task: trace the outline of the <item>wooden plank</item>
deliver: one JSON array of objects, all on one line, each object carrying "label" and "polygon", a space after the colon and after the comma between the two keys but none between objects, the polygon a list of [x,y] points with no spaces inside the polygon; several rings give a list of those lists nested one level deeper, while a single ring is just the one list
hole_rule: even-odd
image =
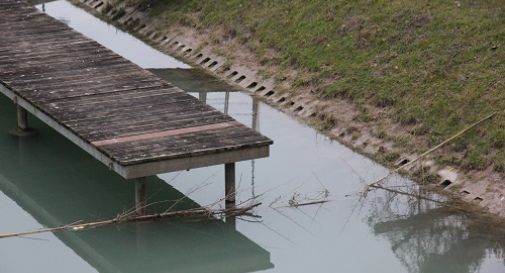
[{"label": "wooden plank", "polygon": [[199,126],[188,127],[155,132],[151,133],[143,133],[142,135],[138,135],[124,136],[102,140],[92,142],[92,144],[98,147],[108,145],[114,144],[118,144],[135,141],[139,141],[156,139],[169,137],[177,135],[184,134],[199,132],[208,130],[212,130],[226,128],[238,125],[234,120],[230,122],[226,122],[211,124],[207,124]]},{"label": "wooden plank", "polygon": [[[78,96],[87,96],[105,94],[111,94],[134,89],[139,90],[151,88],[167,89],[172,87],[169,85],[161,83],[148,78],[136,81],[131,81],[128,86],[124,84],[125,78],[111,77],[106,77],[94,79],[90,79],[85,77],[66,81],[61,78],[56,78],[53,84],[46,84],[47,81],[36,82],[32,82],[28,85],[17,81],[5,81],[5,82],[19,86],[19,91],[23,93],[24,96],[32,98],[38,98],[40,102],[58,101]],[[68,81],[68,85],[64,84]],[[46,80],[53,80],[50,78]],[[128,80],[130,77],[126,77]]]},{"label": "wooden plank", "polygon": [[172,130],[190,127],[194,127],[208,125],[216,123],[227,122],[233,120],[230,118],[219,114],[221,113],[215,113],[211,116],[196,118],[192,117],[169,122],[152,122],[152,121],[142,124],[138,124],[130,125],[123,123],[120,124],[113,129],[109,130],[99,130],[91,131],[87,130],[80,134],[87,139],[94,141],[116,137],[121,137],[131,135],[152,133],[161,130]]},{"label": "wooden plank", "polygon": [[[116,107],[111,103],[110,107],[104,105],[93,108],[93,111],[81,111],[81,109],[76,109],[73,111],[62,111],[61,114],[64,115],[60,119],[66,122],[81,122],[91,120],[89,119],[96,120],[118,116],[122,116],[129,113],[144,113],[149,114],[159,109],[163,109],[164,113],[171,111],[176,111],[186,107],[197,107],[198,104],[183,94],[177,93],[178,96],[172,99],[164,98],[161,100],[150,101],[144,102],[136,100],[131,104],[127,105],[124,107]],[[56,114],[61,112],[51,111]],[[188,102],[192,104],[184,103]]]},{"label": "wooden plank", "polygon": [[215,154],[206,154],[196,157],[192,157],[178,158],[170,160],[158,161],[153,161],[127,166],[124,167],[124,171],[121,175],[128,178],[135,178],[148,176],[154,173],[160,173],[177,171],[182,170],[186,170],[203,167],[241,161],[269,157],[269,149],[267,145],[259,147],[238,149],[236,150],[223,151]]},{"label": "wooden plank", "polygon": [[[67,125],[78,132],[82,130],[89,132],[97,131],[103,133],[116,130],[119,128],[124,128],[126,123],[128,127],[136,127],[147,124],[152,124],[159,127],[161,122],[164,122],[166,128],[170,123],[174,126],[174,122],[185,123],[187,119],[194,119],[200,117],[210,117],[208,118],[219,116],[220,112],[213,109],[204,108],[201,106],[195,106],[202,109],[196,109],[194,108],[185,110],[175,111],[171,109],[169,110],[161,109],[154,113],[143,113],[140,115],[136,115],[132,113],[116,116],[112,119],[107,119],[106,121],[98,122],[95,120],[88,120],[85,122],[66,122]],[[156,113],[163,114],[163,119],[157,118]]]},{"label": "wooden plank", "polygon": [[83,106],[92,105],[94,106],[105,103],[114,102],[120,100],[133,99],[142,98],[148,96],[157,96],[166,94],[171,93],[179,93],[179,90],[175,90],[171,88],[160,88],[160,86],[151,86],[143,87],[139,88],[134,86],[122,86],[125,88],[116,90],[114,92],[110,92],[97,94],[86,95],[70,96],[56,100],[52,101],[51,104],[60,108],[67,108],[71,109],[76,107],[76,105],[79,105],[79,108]]},{"label": "wooden plank", "polygon": [[[191,156],[200,153],[215,149],[216,145],[219,145],[219,149],[224,150],[232,149],[238,146],[245,148],[248,147],[261,146],[261,135],[257,134],[253,134],[239,127],[225,130],[210,130],[202,133],[191,133],[160,139],[136,141],[99,147],[101,149],[109,153],[113,153],[120,157],[122,162],[127,164],[136,163],[143,161],[148,161],[171,158]],[[248,140],[248,145],[244,145],[244,140]]]}]

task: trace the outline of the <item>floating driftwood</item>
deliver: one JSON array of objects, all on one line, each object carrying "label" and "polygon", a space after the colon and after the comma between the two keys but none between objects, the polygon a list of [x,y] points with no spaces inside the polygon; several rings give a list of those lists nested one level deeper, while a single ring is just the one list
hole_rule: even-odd
[{"label": "floating driftwood", "polygon": [[0,239],[45,233],[49,232],[66,231],[77,231],[114,224],[129,222],[133,222],[146,221],[167,218],[187,217],[205,219],[216,219],[216,217],[233,217],[239,216],[260,217],[251,213],[253,209],[261,205],[261,203],[253,203],[255,204],[244,206],[239,206],[223,209],[215,209],[215,210],[204,207],[174,211],[168,211],[160,213],[156,213],[141,215],[132,215],[131,213],[124,215],[119,215],[113,219],[104,220],[92,222],[70,224],[51,228],[44,228],[30,231],[10,233],[0,234]]}]

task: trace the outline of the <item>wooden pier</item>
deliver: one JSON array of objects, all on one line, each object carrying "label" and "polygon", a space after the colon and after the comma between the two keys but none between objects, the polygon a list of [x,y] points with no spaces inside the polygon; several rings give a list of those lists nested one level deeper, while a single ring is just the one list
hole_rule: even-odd
[{"label": "wooden pier", "polygon": [[126,179],[135,179],[137,186],[138,213],[142,213],[145,196],[145,185],[143,177],[169,172],[221,164],[226,165],[226,193],[228,201],[234,202],[234,162],[267,157],[272,141],[195,98],[150,72],[141,68],[94,41],[71,29],[63,23],[40,12],[23,0],[1,0],[0,5],[0,91],[18,105],[18,127],[15,131],[21,135],[29,132],[26,111],[31,113]]}]

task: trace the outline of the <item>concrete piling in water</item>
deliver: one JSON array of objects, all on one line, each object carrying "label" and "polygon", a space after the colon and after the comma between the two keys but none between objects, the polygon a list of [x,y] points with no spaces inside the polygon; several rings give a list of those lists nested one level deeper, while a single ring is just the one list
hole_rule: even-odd
[{"label": "concrete piling in water", "polygon": [[[236,199],[235,176],[235,163],[226,163],[225,166],[225,203],[226,209],[230,209],[235,207],[236,203]],[[226,222],[229,227],[234,230],[236,229],[236,217],[233,215],[227,215],[225,219]]]},{"label": "concrete piling in water", "polygon": [[135,210],[137,215],[144,215],[146,210],[145,211],[146,205],[146,179],[144,178],[138,178],[134,180],[135,186]]},{"label": "concrete piling in water", "polygon": [[18,124],[18,128],[24,131],[28,129],[27,111],[25,109],[18,105],[17,108],[17,114]]},{"label": "concrete piling in water", "polygon": [[35,131],[28,126],[28,114],[26,110],[22,107],[19,105],[17,105],[17,127],[8,132],[12,135],[19,137],[23,137],[30,136],[35,134]]},{"label": "concrete piling in water", "polygon": [[226,163],[225,166],[225,196],[226,203],[230,203],[231,204],[235,203],[235,194],[236,196],[235,187],[235,163]]}]

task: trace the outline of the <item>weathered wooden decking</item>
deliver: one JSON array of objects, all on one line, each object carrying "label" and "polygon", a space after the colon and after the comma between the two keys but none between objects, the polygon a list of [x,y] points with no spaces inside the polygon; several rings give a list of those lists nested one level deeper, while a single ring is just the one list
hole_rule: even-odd
[{"label": "weathered wooden decking", "polygon": [[49,125],[125,178],[144,177],[160,173],[239,161],[268,156],[271,140],[248,128],[151,73],[141,68],[94,41],[74,31],[64,24],[40,12],[35,8],[20,0],[1,0],[0,8],[0,91],[28,111]]}]

